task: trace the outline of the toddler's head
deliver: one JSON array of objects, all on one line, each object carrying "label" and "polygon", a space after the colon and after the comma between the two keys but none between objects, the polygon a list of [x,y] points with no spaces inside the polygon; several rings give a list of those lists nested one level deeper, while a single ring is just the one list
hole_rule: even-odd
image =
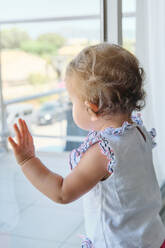
[{"label": "toddler's head", "polygon": [[[126,114],[131,115],[132,111],[136,110],[140,111],[145,105],[145,93],[143,87],[144,71],[139,65],[139,61],[135,56],[125,49],[117,45],[105,43],[85,47],[69,64],[66,71],[66,84],[72,84],[72,88],[82,101],[91,103],[92,109],[98,116],[112,116],[115,114]],[[73,78],[77,80],[67,80]]]}]

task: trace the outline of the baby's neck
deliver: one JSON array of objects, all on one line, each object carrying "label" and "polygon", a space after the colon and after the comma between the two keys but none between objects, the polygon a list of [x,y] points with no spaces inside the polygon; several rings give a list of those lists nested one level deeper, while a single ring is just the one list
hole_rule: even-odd
[{"label": "baby's neck", "polygon": [[117,128],[122,126],[125,121],[127,121],[127,122],[132,124],[133,122],[131,118],[131,116],[127,115],[116,115],[112,117],[113,118],[107,119],[107,120],[103,118],[99,119],[98,123],[99,123],[96,128],[98,129],[95,129],[100,131],[103,130],[108,127],[110,127]]}]

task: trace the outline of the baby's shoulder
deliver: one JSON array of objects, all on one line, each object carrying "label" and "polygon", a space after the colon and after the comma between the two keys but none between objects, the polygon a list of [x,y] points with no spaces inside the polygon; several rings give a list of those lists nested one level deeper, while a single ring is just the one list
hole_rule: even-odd
[{"label": "baby's shoulder", "polygon": [[109,173],[112,173],[113,169],[112,167],[116,164],[116,161],[109,137],[103,132],[99,132],[92,130],[88,133],[88,134],[83,143],[77,148],[70,152],[70,166],[72,170],[78,163],[79,163],[81,158],[86,156],[86,155],[88,151],[89,157],[90,155],[94,162],[94,160],[99,161],[99,158],[101,158],[103,163],[107,162],[106,163],[106,168]]}]

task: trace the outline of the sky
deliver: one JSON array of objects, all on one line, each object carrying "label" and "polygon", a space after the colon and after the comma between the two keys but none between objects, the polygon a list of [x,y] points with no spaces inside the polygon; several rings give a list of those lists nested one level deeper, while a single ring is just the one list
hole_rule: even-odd
[{"label": "sky", "polygon": [[[0,0],[0,20],[28,19],[33,18],[55,17],[66,16],[88,15],[95,14],[100,14],[100,0],[38,0]],[[68,38],[68,37],[72,38],[77,37],[79,38],[84,36],[90,39],[94,39],[99,40],[100,36],[100,20],[82,20],[84,21],[52,22],[42,23],[16,24],[14,26],[25,30],[29,33],[32,38],[36,38],[39,34],[49,32],[55,32],[60,34]],[[123,0],[123,12],[130,11],[135,11],[135,0]],[[131,33],[134,28],[134,20],[131,20],[131,18],[127,18],[126,24],[124,21],[124,29],[127,29],[127,35],[129,36],[133,35]],[[10,28],[12,25],[3,25],[2,28]]]}]

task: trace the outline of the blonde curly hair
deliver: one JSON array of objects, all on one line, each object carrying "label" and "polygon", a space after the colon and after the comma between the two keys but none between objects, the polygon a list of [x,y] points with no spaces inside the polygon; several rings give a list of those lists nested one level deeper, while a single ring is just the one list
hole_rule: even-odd
[{"label": "blonde curly hair", "polygon": [[102,43],[96,45],[85,47],[68,65],[66,71],[66,78],[72,76],[76,75],[80,80],[76,81],[77,85],[74,85],[75,90],[77,90],[80,98],[84,101],[88,101],[93,104],[97,105],[98,109],[97,114],[106,115],[121,113],[126,114],[131,114],[135,110],[140,111],[145,105],[145,92],[143,88],[144,72],[143,68],[139,66],[139,62],[137,58],[130,52],[118,45],[106,43]]}]

